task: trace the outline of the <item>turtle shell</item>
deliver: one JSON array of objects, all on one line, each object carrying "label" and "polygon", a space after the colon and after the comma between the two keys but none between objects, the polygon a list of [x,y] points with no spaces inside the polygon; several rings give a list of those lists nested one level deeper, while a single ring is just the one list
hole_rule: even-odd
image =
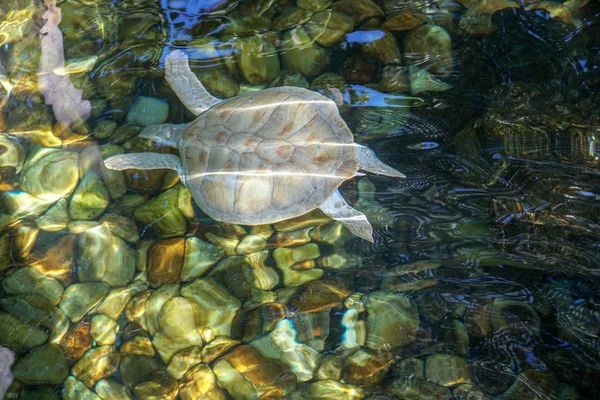
[{"label": "turtle shell", "polygon": [[357,157],[352,134],[342,119],[334,102],[318,93],[295,87],[279,87],[242,95],[219,103],[202,114],[186,128],[180,147],[187,185],[197,204],[213,219],[247,225],[267,224],[298,216],[318,207],[346,180],[354,176],[358,169]]}]

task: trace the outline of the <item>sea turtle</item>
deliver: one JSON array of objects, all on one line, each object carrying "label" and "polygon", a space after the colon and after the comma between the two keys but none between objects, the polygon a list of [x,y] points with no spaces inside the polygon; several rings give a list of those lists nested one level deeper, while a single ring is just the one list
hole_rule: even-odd
[{"label": "sea turtle", "polygon": [[174,154],[134,153],[113,156],[104,161],[109,169],[172,169],[177,171],[181,180],[188,188],[199,207],[214,220],[246,225],[268,224],[299,216],[317,208],[344,225],[356,236],[372,241],[372,228],[365,215],[349,206],[337,189],[346,180],[359,175],[358,169],[394,177],[406,176],[381,162],[369,148],[354,143],[352,133],[342,119],[334,102],[318,93],[299,87],[278,87],[245,94],[223,101],[210,95],[190,69],[187,56],[180,50],[168,54],[165,61],[166,79],[183,104],[198,117],[190,123],[181,125],[152,125],[145,128],[139,136],[179,148],[181,159]]}]

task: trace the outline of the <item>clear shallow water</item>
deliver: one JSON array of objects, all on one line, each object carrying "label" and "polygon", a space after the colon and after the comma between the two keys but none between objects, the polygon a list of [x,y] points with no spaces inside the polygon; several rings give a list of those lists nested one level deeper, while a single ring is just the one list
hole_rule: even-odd
[{"label": "clear shallow water", "polygon": [[[569,2],[574,18],[551,19],[546,10],[505,9],[493,14],[485,35],[466,23],[465,16],[485,16],[487,11],[445,2],[425,8],[419,3],[385,2],[361,16],[361,7],[323,6],[356,18],[336,44],[292,43],[285,36],[294,24],[309,27],[316,14],[281,22],[285,2],[231,4],[217,13],[184,3],[105,4],[61,2],[65,60],[96,60],[69,77],[91,104],[91,117],[67,130],[57,127],[57,112],[43,102],[35,85],[39,68],[41,9],[24,14],[33,21],[18,38],[6,39],[1,59],[12,87],[5,88],[3,152],[2,319],[1,341],[16,353],[10,398],[83,398],[94,393],[102,397],[216,398],[486,398],[593,399],[598,389],[598,321],[599,179],[596,138],[600,124],[598,3]],[[405,181],[375,176],[347,181],[340,190],[375,225],[374,244],[342,234],[337,226],[315,217],[303,226],[242,229],[215,223],[192,204],[175,177],[162,171],[109,174],[99,160],[118,151],[168,151],[135,138],[147,121],[165,112],[168,122],[179,123],[193,119],[163,81],[164,58],[174,48],[186,50],[200,79],[221,98],[272,85],[308,85],[329,95],[337,87],[346,102],[339,110],[358,140],[372,148],[382,160],[407,174]],[[418,27],[382,33],[382,21],[408,9],[443,27],[452,46],[450,53],[418,51]],[[417,71],[434,71],[438,91],[417,91]],[[157,99],[149,112],[127,116],[141,96]],[[250,234],[254,236],[249,257],[236,246]],[[261,33],[258,51],[244,40],[256,31]],[[93,195],[76,197],[84,181]],[[311,228],[312,236],[284,233]],[[320,75],[329,72],[340,74],[324,83]],[[392,35],[391,43],[365,45]],[[284,58],[298,48],[314,50]],[[63,151],[40,153],[40,146]],[[303,69],[312,57],[316,59],[312,69]],[[27,10],[27,4],[14,4],[15,9]]]}]

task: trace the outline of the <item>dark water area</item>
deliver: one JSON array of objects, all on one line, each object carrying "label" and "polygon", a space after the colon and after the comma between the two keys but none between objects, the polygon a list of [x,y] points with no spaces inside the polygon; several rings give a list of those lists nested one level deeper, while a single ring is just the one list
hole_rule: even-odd
[{"label": "dark water area", "polygon": [[[13,399],[494,399],[600,399],[600,174],[600,2],[585,0],[550,1],[506,0],[359,0],[63,1],[56,4],[22,0],[0,3],[0,191],[0,398]],[[170,148],[167,140],[148,140],[149,125],[188,123],[216,112],[197,112],[185,102],[185,91],[164,76],[177,49],[186,53],[193,76],[184,86],[193,88],[196,77],[217,100],[252,95],[259,110],[261,91],[284,86],[309,89],[334,101],[355,142],[370,147],[381,161],[406,175],[405,179],[369,173],[345,180],[338,190],[349,205],[365,215],[373,230],[372,243],[350,232],[344,219],[332,220],[326,210],[255,226],[212,218],[195,195],[225,206],[229,198],[217,189],[194,190],[190,176],[155,161],[122,171],[108,169],[102,160],[116,155],[145,152],[185,159],[186,147]],[[304,198],[300,180],[289,179],[269,189],[293,200]],[[308,170],[327,174],[328,163],[317,157],[299,161]],[[311,136],[312,143],[330,143],[325,124]],[[251,136],[269,135],[267,122]],[[280,122],[305,118],[299,111]],[[255,186],[251,203],[266,186]]]}]

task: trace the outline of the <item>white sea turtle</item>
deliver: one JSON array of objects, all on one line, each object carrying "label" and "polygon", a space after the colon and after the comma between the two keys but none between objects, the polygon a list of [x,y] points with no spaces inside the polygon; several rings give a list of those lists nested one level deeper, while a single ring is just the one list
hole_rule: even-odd
[{"label": "white sea turtle", "polygon": [[328,98],[307,89],[295,87],[278,87],[241,95],[227,100],[221,100],[211,96],[190,69],[187,56],[182,51],[174,51],[166,57],[166,79],[184,105],[199,118],[184,125],[153,125],[145,128],[139,136],[179,148],[181,159],[173,154],[133,153],[113,156],[104,161],[109,169],[153,169],[166,168],[176,170],[198,205],[206,214],[215,220],[246,225],[270,224],[304,214],[316,208],[346,226],[355,235],[372,242],[372,228],[365,215],[349,206],[337,189],[346,180],[359,175],[358,169],[394,177],[406,176],[381,162],[369,148],[354,143],[352,133],[342,119],[334,102]]}]

